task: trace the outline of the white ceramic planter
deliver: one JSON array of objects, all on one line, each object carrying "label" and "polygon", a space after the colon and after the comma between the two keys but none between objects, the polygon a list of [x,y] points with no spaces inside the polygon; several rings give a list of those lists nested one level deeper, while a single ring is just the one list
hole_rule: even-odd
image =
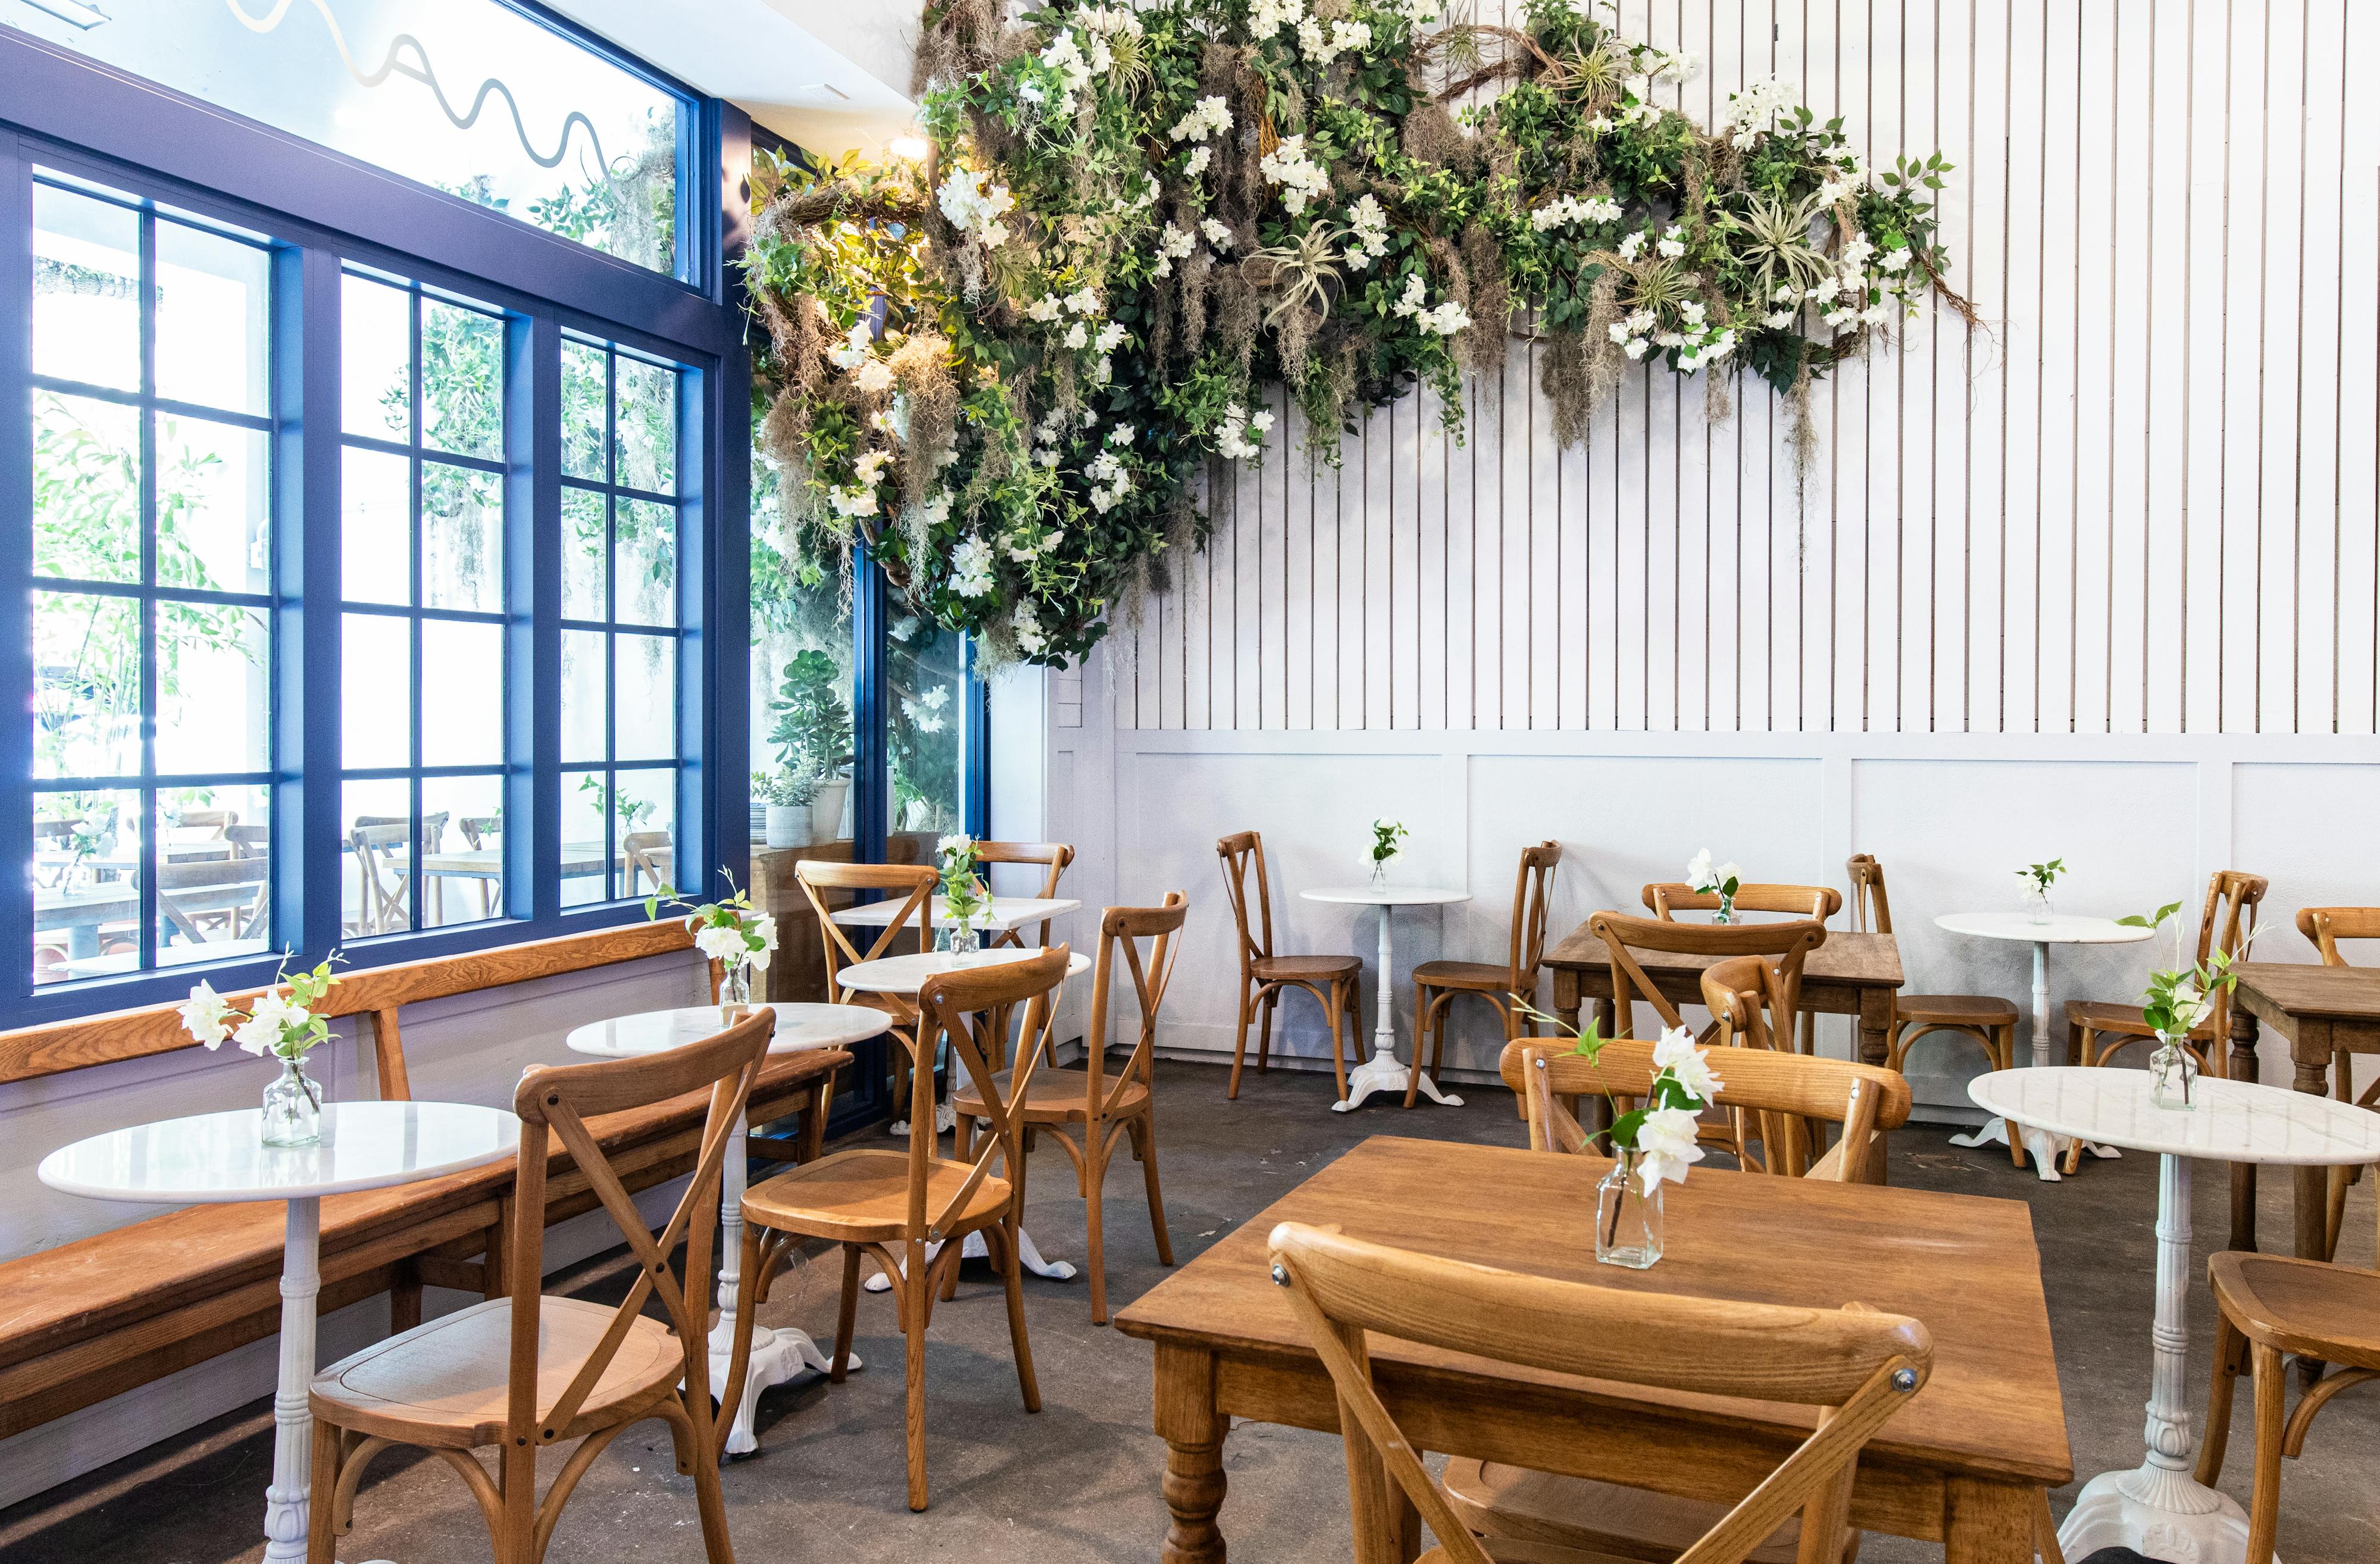
[{"label": "white ceramic planter", "polygon": [[811,840],[810,830],[813,806],[801,805],[781,806],[771,804],[766,806],[764,824],[764,844],[771,848],[785,848],[802,845]]},{"label": "white ceramic planter", "polygon": [[808,807],[809,841],[822,843],[833,842],[842,838],[841,825],[844,806],[851,784],[848,780],[832,780],[820,782],[812,803]]}]

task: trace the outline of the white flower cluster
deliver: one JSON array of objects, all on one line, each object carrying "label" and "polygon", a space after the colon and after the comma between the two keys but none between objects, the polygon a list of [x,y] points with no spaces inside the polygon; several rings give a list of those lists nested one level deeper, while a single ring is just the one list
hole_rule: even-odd
[{"label": "white flower cluster", "polygon": [[1029,600],[1019,600],[1011,619],[1011,624],[1018,649],[1026,656],[1038,655],[1046,646],[1046,637]]},{"label": "white flower cluster", "polygon": [[987,176],[954,166],[939,191],[939,204],[946,218],[962,231],[975,234],[988,249],[997,248],[1009,237],[1007,227],[998,220],[1014,208],[1014,201],[1006,185],[985,185]]},{"label": "white flower cluster", "polygon": [[1305,17],[1305,0],[1253,0],[1250,11],[1250,29],[1253,39],[1258,42],[1271,39],[1283,26],[1293,26]]},{"label": "white flower cluster", "polygon": [[1847,147],[1836,150],[1832,156],[1835,170],[1833,176],[1820,185],[1817,195],[1822,204],[1832,207],[1854,195],[1864,180],[1865,172],[1853,150]]},{"label": "white flower cluster", "polygon": [[855,377],[856,382],[861,391],[870,394],[880,394],[891,389],[894,382],[894,375],[890,364],[880,358],[870,358],[861,364]]},{"label": "white flower cluster", "polygon": [[1651,348],[1678,349],[1677,368],[1688,374],[1730,355],[1737,345],[1737,333],[1730,328],[1720,328],[1707,320],[1707,307],[1699,299],[1689,299],[1680,307],[1681,327],[1664,329],[1652,310],[1641,308],[1609,326],[1609,338],[1633,361],[1641,360]]},{"label": "white flower cluster", "polygon": [[1095,484],[1088,497],[1094,510],[1103,515],[1134,491],[1133,478],[1119,451],[1111,446],[1100,451],[1087,466],[1086,474]]},{"label": "white flower cluster", "polygon": [[1283,138],[1273,152],[1259,160],[1259,169],[1267,182],[1281,186],[1283,206],[1293,215],[1302,213],[1309,201],[1328,190],[1328,175],[1322,167],[1309,159],[1303,134]]},{"label": "white flower cluster", "polygon": [[[1822,321],[1838,335],[1849,334],[1861,327],[1883,324],[1898,310],[1912,317],[1928,284],[1921,270],[1912,271],[1913,254],[1904,244],[1880,255],[1864,234],[1855,234],[1845,245],[1839,259],[1839,271],[1805,290],[1801,300],[1820,307]],[[1791,289],[1780,286],[1772,300],[1780,308],[1766,319],[1770,325],[1787,324],[1798,305],[1786,304]],[[1866,270],[1873,260],[1874,271]]]},{"label": "white flower cluster", "polygon": [[1800,89],[1774,75],[1766,81],[1754,83],[1741,91],[1730,95],[1727,119],[1731,128],[1730,144],[1738,150],[1749,149],[1760,135],[1778,129],[1800,106]]},{"label": "white flower cluster", "polygon": [[1316,66],[1328,67],[1340,55],[1362,50],[1369,45],[1373,38],[1368,24],[1342,20],[1332,22],[1326,32],[1323,23],[1317,18],[1306,16],[1296,22],[1300,49]]},{"label": "white flower cluster", "polygon": [[1344,257],[1345,264],[1353,271],[1366,271],[1371,261],[1386,254],[1389,237],[1387,215],[1376,198],[1368,192],[1360,197],[1349,209],[1349,241]]},{"label": "white flower cluster", "polygon": [[741,913],[734,924],[697,924],[695,919],[688,920],[696,946],[708,959],[720,961],[731,966],[741,964],[757,972],[767,970],[778,943],[776,919],[766,912],[750,915],[751,922],[745,922]]},{"label": "white flower cluster", "polygon": [[[1689,1167],[1705,1156],[1697,1142],[1697,1111],[1683,1108],[1663,1108],[1648,1111],[1635,1132],[1634,1146],[1640,1190],[1648,1196],[1662,1182],[1682,1182]],[[1695,1047],[1693,1033],[1682,1027],[1666,1029],[1652,1051],[1656,1073],[1665,1071],[1699,1103],[1707,1105],[1724,1086],[1709,1067],[1706,1051]]]},{"label": "white flower cluster", "polygon": [[1227,405],[1222,421],[1217,431],[1217,452],[1227,459],[1253,459],[1261,455],[1263,438],[1274,423],[1274,415],[1268,409],[1259,409],[1251,416],[1239,403]]},{"label": "white flower cluster", "polygon": [[981,539],[970,536],[960,542],[952,555],[953,590],[963,597],[978,598],[989,595],[994,585],[992,574],[993,557],[990,545]]},{"label": "white flower cluster", "polygon": [[847,370],[856,368],[868,358],[872,338],[872,325],[869,320],[864,317],[850,329],[843,346],[832,351],[830,356],[834,365]]},{"label": "white flower cluster", "polygon": [[1012,531],[1003,540],[1009,557],[1017,564],[1029,565],[1041,556],[1055,552],[1063,539],[1063,527],[1053,526],[1037,539],[1024,531]]},{"label": "white flower cluster", "polygon": [[1533,228],[1539,232],[1573,224],[1605,224],[1618,221],[1622,212],[1618,202],[1605,197],[1589,197],[1585,200],[1566,195],[1533,211],[1530,215]]},{"label": "white flower cluster", "polygon": [[1427,285],[1419,272],[1407,274],[1404,289],[1391,310],[1396,317],[1413,319],[1420,331],[1442,336],[1451,336],[1472,324],[1466,309],[1460,302],[1449,299],[1433,308],[1427,306]]},{"label": "white flower cluster", "polygon": [[1673,224],[1665,230],[1656,246],[1658,255],[1664,259],[1681,259],[1686,252],[1685,234],[1682,224]]},{"label": "white flower cluster", "polygon": [[914,728],[920,733],[932,734],[941,732],[946,719],[943,710],[949,700],[950,685],[938,685],[917,699],[903,696],[901,702],[903,711]]},{"label": "white flower cluster", "polygon": [[1195,249],[1196,240],[1192,235],[1169,220],[1160,234],[1158,260],[1152,269],[1152,276],[1162,277],[1171,275],[1175,261],[1188,258]]},{"label": "white flower cluster", "polygon": [[1209,137],[1228,132],[1234,122],[1229,104],[1222,96],[1207,96],[1170,129],[1169,136],[1174,141],[1206,142]]},{"label": "white flower cluster", "polygon": [[826,493],[830,507],[838,515],[853,518],[875,515],[879,510],[877,488],[884,468],[891,462],[891,453],[880,449],[871,449],[862,454],[856,462],[856,482],[848,488],[830,488]]},{"label": "white flower cluster", "polygon": [[1233,246],[1233,235],[1228,224],[1216,218],[1210,216],[1200,220],[1200,230],[1211,247],[1219,252],[1228,252]]},{"label": "white flower cluster", "polygon": [[259,1057],[269,1051],[279,1051],[286,1036],[303,1032],[312,1023],[312,1012],[276,988],[260,994],[250,1004],[248,1014],[235,1031],[228,1023],[238,1012],[203,979],[194,987],[179,1012],[187,1031],[212,1051],[228,1038],[236,1040],[243,1050]]}]

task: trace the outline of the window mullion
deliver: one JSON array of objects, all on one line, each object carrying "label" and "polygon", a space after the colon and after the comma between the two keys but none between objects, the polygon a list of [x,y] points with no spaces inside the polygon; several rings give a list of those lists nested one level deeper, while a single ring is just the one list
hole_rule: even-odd
[{"label": "window mullion", "polygon": [[508,321],[505,408],[507,653],[505,813],[508,820],[528,821],[528,830],[504,832],[506,901],[513,916],[549,920],[560,915],[560,821],[562,540],[562,339],[558,322],[550,315]]},{"label": "window mullion", "polygon": [[273,314],[274,411],[278,456],[274,497],[277,690],[274,716],[276,789],[273,843],[276,938],[317,957],[340,944],[344,931],[342,795],[341,587],[342,513],[341,380],[342,274],[339,257],[329,250],[294,248],[275,251]]},{"label": "window mullion", "polygon": [[[30,362],[31,245],[14,242],[0,246],[0,404],[13,415],[0,420],[0,602],[30,608],[31,598],[32,397],[24,374]],[[30,864],[34,859],[32,777],[34,758],[32,723],[21,719],[0,724],[0,863]],[[34,913],[31,896],[15,891],[0,899],[0,958],[9,965],[0,994],[22,997],[31,991]],[[32,207],[31,172],[14,138],[0,130],[0,233],[31,235]],[[30,624],[23,632],[0,636],[0,704],[12,712],[31,710],[34,668]]]}]

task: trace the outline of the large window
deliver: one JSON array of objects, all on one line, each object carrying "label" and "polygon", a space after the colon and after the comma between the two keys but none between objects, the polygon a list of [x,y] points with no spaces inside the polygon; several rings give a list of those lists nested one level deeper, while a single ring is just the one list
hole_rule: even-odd
[{"label": "large window", "polygon": [[271,891],[273,423],[270,414],[271,251],[261,239],[40,174],[31,192],[31,788],[35,986],[130,972],[264,946],[276,931]]},{"label": "large window", "polygon": [[503,839],[505,746],[505,322],[499,314],[406,284],[349,272],[342,283],[342,834],[348,852],[342,927],[354,938],[497,916],[505,910]]}]

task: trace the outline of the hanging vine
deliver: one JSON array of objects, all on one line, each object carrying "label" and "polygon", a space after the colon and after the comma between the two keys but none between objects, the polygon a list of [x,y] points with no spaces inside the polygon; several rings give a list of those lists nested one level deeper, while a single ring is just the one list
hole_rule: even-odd
[{"label": "hanging vine", "polygon": [[1535,333],[1557,436],[1577,442],[1632,363],[1709,378],[1705,406],[1725,418],[1732,376],[1752,372],[1787,396],[1805,452],[1809,385],[1937,295],[1972,327],[1975,313],[1947,284],[1930,200],[1949,165],[1937,155],[1874,172],[1781,81],[1749,86],[1710,131],[1654,103],[1656,84],[1690,77],[1692,59],[1620,36],[1598,4],[1528,0],[1518,30],[1441,20],[1439,0],[1164,0],[1136,8],[1059,0],[1009,20],[1002,0],[942,0],[925,10],[916,87],[936,152],[924,164],[769,164],[759,173],[747,281],[767,339],[756,355],[763,451],[785,477],[787,549],[810,572],[844,571],[864,547],[921,612],[979,638],[990,662],[1062,663],[1083,654],[1208,535],[1196,498],[1203,466],[1258,457],[1273,435],[1261,388],[1281,383],[1303,413],[1309,455],[1331,465],[1360,414],[1427,385],[1459,438],[1465,375],[1497,371],[1516,324]]}]

